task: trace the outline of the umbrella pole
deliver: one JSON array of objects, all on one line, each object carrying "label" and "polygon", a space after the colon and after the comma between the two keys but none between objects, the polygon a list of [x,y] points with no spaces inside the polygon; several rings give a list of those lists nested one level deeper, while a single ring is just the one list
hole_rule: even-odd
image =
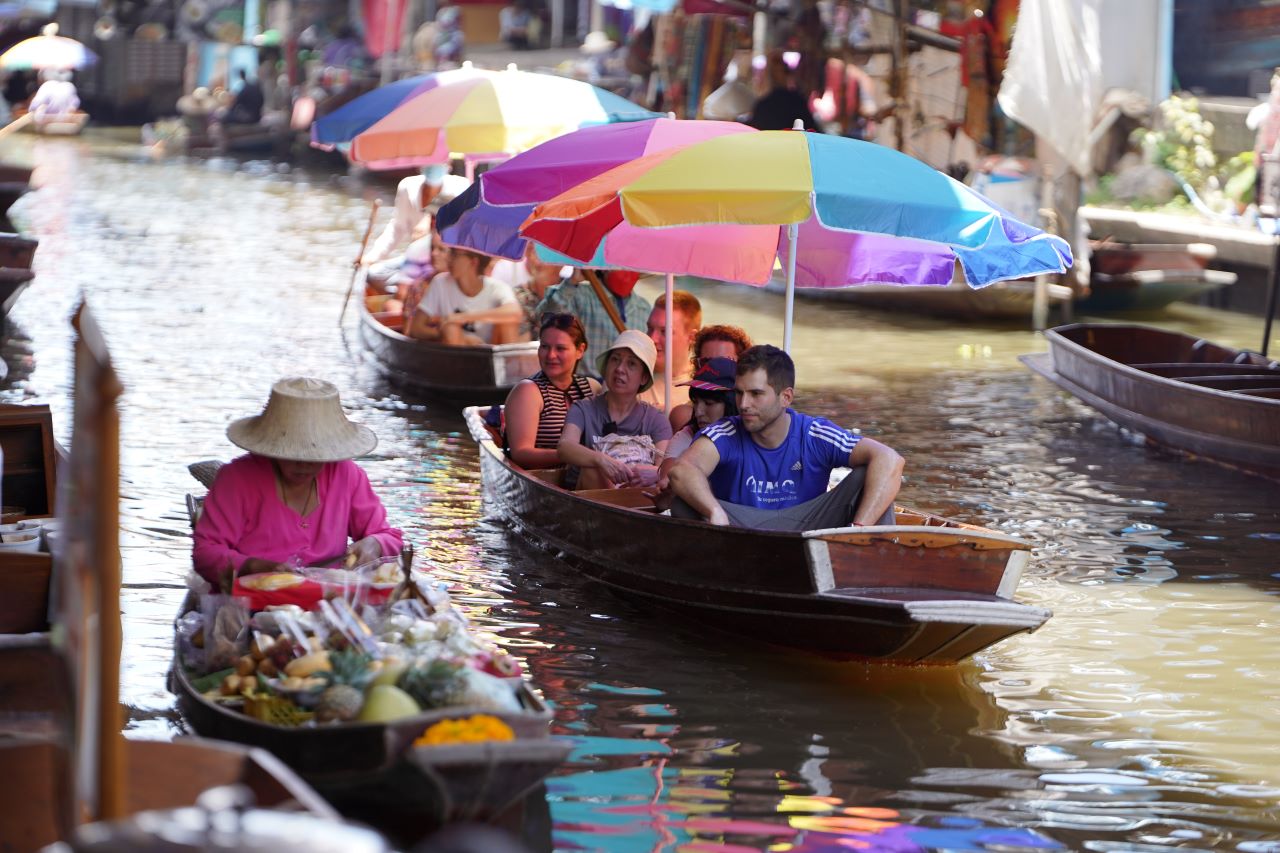
[{"label": "umbrella pole", "polygon": [[673,340],[674,308],[673,300],[674,288],[674,274],[667,273],[665,281],[664,362],[664,413],[669,416],[672,408],[673,380]]},{"label": "umbrella pole", "polygon": [[787,263],[787,276],[785,302],[785,312],[783,348],[789,355],[791,350],[792,330],[793,326],[795,279],[798,232],[798,223],[791,223],[788,227],[788,235],[789,247]]}]

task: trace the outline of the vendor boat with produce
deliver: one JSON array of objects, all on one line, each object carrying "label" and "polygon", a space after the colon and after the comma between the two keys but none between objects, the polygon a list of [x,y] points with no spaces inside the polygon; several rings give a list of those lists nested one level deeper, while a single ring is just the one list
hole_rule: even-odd
[{"label": "vendor boat with produce", "polygon": [[[570,745],[547,736],[551,714],[523,678],[518,661],[475,633],[441,586],[412,571],[412,548],[401,549],[401,531],[388,527],[385,512],[352,457],[372,451],[377,437],[344,417],[335,387],[319,380],[296,378],[278,381],[263,415],[234,422],[227,431],[231,440],[251,453],[220,468],[202,508],[192,499],[197,577],[177,621],[172,682],[184,716],[199,734],[265,747],[298,772],[345,815],[367,821],[405,844],[454,819],[514,821],[521,799],[564,759]],[[325,567],[342,559],[343,568]]]}]

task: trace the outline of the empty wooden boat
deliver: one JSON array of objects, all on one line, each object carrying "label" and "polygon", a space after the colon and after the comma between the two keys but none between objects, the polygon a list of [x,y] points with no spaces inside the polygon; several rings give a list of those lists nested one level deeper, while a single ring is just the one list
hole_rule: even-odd
[{"label": "empty wooden boat", "polygon": [[1145,326],[1121,324],[1073,324],[1046,331],[1050,352],[1021,356],[1025,365],[1124,427],[1141,434],[1154,445],[1280,480],[1280,363],[1257,354],[1227,347],[1188,335]]}]

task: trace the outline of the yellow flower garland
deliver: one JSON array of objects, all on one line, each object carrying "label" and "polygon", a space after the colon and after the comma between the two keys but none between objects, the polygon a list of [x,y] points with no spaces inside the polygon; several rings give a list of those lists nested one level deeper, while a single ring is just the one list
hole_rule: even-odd
[{"label": "yellow flower garland", "polygon": [[462,719],[445,719],[430,726],[414,742],[414,746],[426,746],[493,741],[509,741],[515,738],[513,730],[503,720],[491,715],[478,714]]}]

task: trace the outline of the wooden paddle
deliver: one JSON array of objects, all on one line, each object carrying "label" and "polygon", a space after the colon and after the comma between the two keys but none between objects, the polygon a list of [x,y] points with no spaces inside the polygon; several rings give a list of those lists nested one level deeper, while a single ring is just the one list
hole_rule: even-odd
[{"label": "wooden paddle", "polygon": [[28,112],[14,120],[0,129],[0,139],[5,136],[20,129],[33,121],[33,115]]},{"label": "wooden paddle", "polygon": [[339,326],[341,327],[345,318],[345,314],[361,267],[361,261],[365,253],[376,219],[381,203],[380,199],[374,199],[367,225],[361,244],[360,252],[353,263],[353,270],[340,315]]},{"label": "wooden paddle", "polygon": [[619,313],[614,301],[606,291],[604,286],[593,270],[583,270],[584,276],[592,287],[596,295],[608,314],[617,332],[622,333],[626,328],[625,324]]}]

